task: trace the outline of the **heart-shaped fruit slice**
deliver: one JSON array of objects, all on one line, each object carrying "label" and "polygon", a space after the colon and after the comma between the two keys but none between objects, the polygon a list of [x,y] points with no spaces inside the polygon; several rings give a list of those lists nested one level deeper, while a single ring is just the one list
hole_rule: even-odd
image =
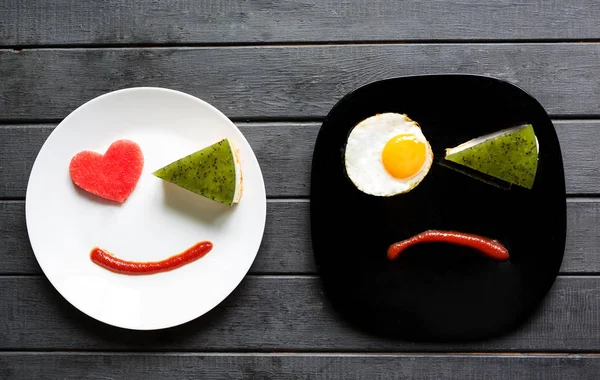
[{"label": "heart-shaped fruit slice", "polygon": [[71,178],[76,185],[89,192],[103,198],[121,203],[125,201],[133,191],[141,175],[144,162],[143,154],[138,144],[129,140],[118,140],[112,143],[104,155],[90,151],[83,151],[78,153],[72,158],[69,169]]}]

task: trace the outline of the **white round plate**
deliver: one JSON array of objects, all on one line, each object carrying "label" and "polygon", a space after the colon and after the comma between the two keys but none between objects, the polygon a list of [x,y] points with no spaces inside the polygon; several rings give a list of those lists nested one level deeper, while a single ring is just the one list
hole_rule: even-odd
[{"label": "white round plate", "polygon": [[[34,253],[44,273],[61,295],[82,312],[98,320],[118,327],[140,330],[167,328],[195,319],[215,307],[234,290],[247,273],[255,258],[263,236],[266,216],[266,196],[262,174],[256,158],[245,137],[226,116],[209,104],[193,96],[169,89],[140,87],[121,90],[105,94],[82,105],[62,121],[50,135],[38,154],[29,178],[26,200],[26,217],[29,236]],[[223,138],[229,138],[238,149],[243,178],[243,192],[240,203],[230,207],[214,202],[155,177],[152,172],[169,163],[218,141]],[[139,144],[144,156],[144,168],[138,183],[128,199],[122,204],[103,200],[76,187],[69,176],[70,159],[79,151],[90,150],[104,154],[111,143],[119,139],[129,139]],[[172,271],[149,275],[133,276],[114,273],[94,264],[90,259],[90,252],[96,245],[123,259],[138,261],[158,261],[181,252],[202,240],[212,241],[213,249],[203,258]]]}]

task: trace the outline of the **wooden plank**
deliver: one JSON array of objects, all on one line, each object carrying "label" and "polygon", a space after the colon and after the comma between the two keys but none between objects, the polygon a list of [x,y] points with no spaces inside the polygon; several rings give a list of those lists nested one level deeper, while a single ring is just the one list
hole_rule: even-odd
[{"label": "wooden plank", "polygon": [[157,86],[181,90],[204,99],[232,118],[312,117],[324,117],[342,96],[361,85],[385,78],[417,74],[462,73],[490,75],[518,85],[536,97],[551,115],[600,115],[600,88],[594,79],[600,76],[600,43],[580,43],[504,44],[426,44],[299,46],[222,47],[214,48],[157,48],[0,50],[0,119],[8,120],[61,119],[84,102],[112,90],[138,86]]},{"label": "wooden plank", "polygon": [[0,198],[7,198],[25,197],[29,175],[37,154],[54,127],[45,126],[25,127],[20,125],[10,126],[0,125]]},{"label": "wooden plank", "polygon": [[78,44],[163,44],[186,43],[234,43],[308,41],[353,41],[394,40],[398,41],[460,39],[595,39],[599,34],[600,5],[591,0],[549,1],[540,2],[512,0],[467,2],[458,0],[421,2],[417,0],[403,1],[400,7],[395,0],[377,0],[373,1],[349,0],[342,1],[328,0],[278,1],[274,0],[235,2],[223,0],[204,2],[189,0],[146,0],[131,2],[120,0],[81,2],[76,0],[50,1],[22,0],[4,0],[0,6],[0,18],[3,22],[0,31],[0,41],[3,45]]},{"label": "wooden plank", "polygon": [[567,273],[588,273],[600,271],[600,261],[598,258],[600,243],[600,231],[597,227],[600,223],[600,202],[576,199],[572,199],[567,205],[567,235],[565,247],[565,252],[561,271]]},{"label": "wooden plank", "polygon": [[[267,205],[267,221],[262,243],[255,261],[249,273],[292,274],[315,274],[316,269],[312,250],[309,223],[309,203],[302,201],[270,201]],[[567,235],[565,253],[561,270],[562,274],[577,273],[600,273],[600,262],[597,258],[600,241],[600,231],[597,227],[600,223],[600,201],[573,199],[567,205]],[[26,228],[23,201],[0,202],[0,239],[3,243],[0,249],[0,274],[42,274],[29,244]]]},{"label": "wooden plank", "polygon": [[600,171],[597,169],[600,162],[600,150],[595,140],[600,138],[600,121],[555,121],[554,124],[559,140],[563,157],[563,166],[564,168],[567,193],[585,193],[589,194],[596,193],[600,190]]},{"label": "wooden plank", "polygon": [[351,379],[390,379],[491,380],[497,379],[508,380],[526,379],[531,380],[597,380],[600,376],[600,357],[596,355],[463,355],[359,354],[348,355],[304,354],[164,354],[59,353],[2,353],[0,357],[0,377],[5,379],[24,380],[45,378],[60,379],[156,379],[181,379],[204,378],[216,380],[224,379]]},{"label": "wooden plank", "polygon": [[152,351],[174,350],[197,351],[290,351],[441,352],[532,352],[591,352],[600,350],[600,277],[559,277],[538,312],[519,329],[503,337],[485,341],[458,343],[421,343],[387,339],[369,335],[350,326],[336,314],[323,294],[319,278],[307,276],[247,276],[240,286],[221,304],[203,317],[176,328],[154,331],[138,331],[117,329],[91,319],[77,310],[59,295],[44,277],[0,277],[0,340],[0,350],[129,350]]},{"label": "wooden plank", "polygon": [[[248,140],[256,155],[262,170],[268,197],[307,197],[309,193],[310,174],[312,155],[320,124],[316,123],[250,123],[238,122],[237,125]],[[554,121],[562,150],[567,190],[567,194],[597,194],[600,190],[600,173],[597,169],[597,164],[600,160],[600,120],[569,121]],[[0,125],[0,198],[15,198],[24,197],[31,167],[39,150],[54,127],[52,124],[28,125]]]},{"label": "wooden plank", "polygon": [[21,201],[2,201],[0,204],[0,240],[2,244],[0,247],[0,274],[20,274],[41,273],[41,269],[37,263],[28,238],[25,215],[25,204]]}]

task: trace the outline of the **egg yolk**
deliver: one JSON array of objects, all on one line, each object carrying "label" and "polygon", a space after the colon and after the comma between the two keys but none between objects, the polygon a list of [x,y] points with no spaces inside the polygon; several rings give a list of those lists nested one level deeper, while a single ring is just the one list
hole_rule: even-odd
[{"label": "egg yolk", "polygon": [[386,144],[382,152],[382,161],[385,168],[388,173],[395,178],[402,179],[408,178],[416,174],[422,167],[426,160],[426,145],[413,134],[400,134],[390,139]]}]

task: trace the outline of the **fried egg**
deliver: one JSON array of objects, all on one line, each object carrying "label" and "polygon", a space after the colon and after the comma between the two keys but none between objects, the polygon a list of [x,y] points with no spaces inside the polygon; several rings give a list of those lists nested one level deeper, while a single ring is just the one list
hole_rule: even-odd
[{"label": "fried egg", "polygon": [[417,186],[426,176],[433,162],[433,152],[419,125],[404,114],[392,113],[381,113],[363,120],[352,129],[348,137],[345,152],[345,166],[348,177],[357,188],[365,193],[376,196],[390,196],[408,192]]}]

